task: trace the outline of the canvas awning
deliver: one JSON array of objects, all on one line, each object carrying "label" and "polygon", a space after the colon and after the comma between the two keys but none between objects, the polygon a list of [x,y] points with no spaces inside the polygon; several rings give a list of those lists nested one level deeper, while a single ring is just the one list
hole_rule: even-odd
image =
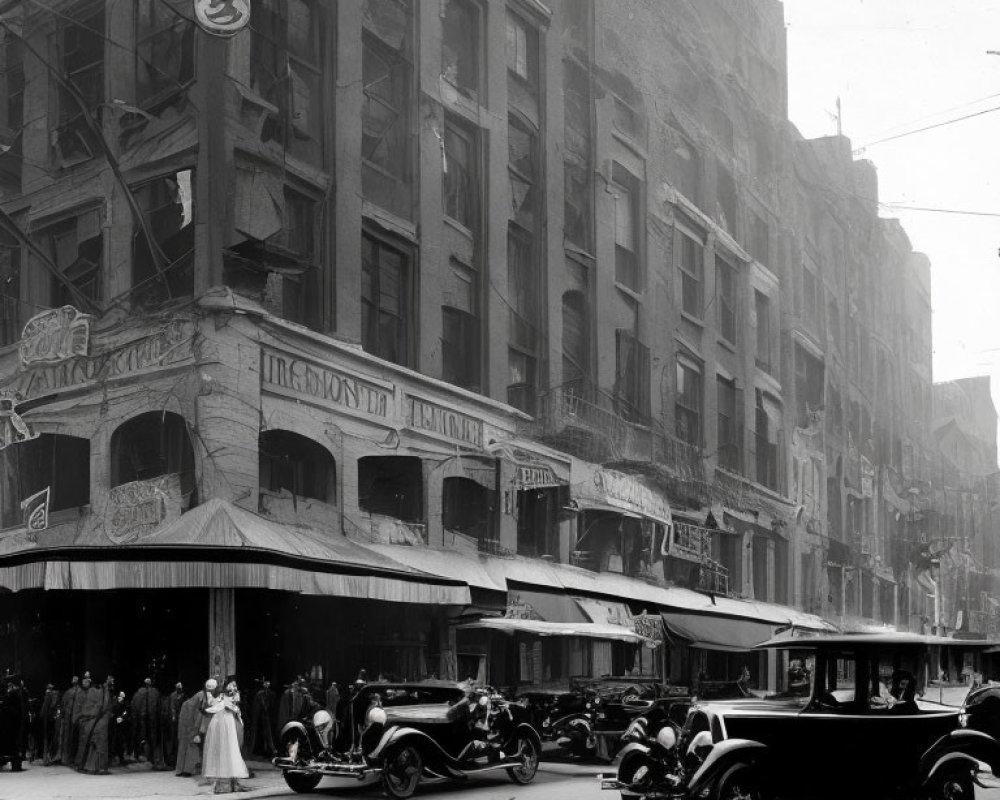
[{"label": "canvas awning", "polygon": [[221,500],[211,499],[131,545],[52,547],[26,550],[0,558],[0,586],[15,592],[26,588],[95,590],[198,587],[215,588],[262,588],[309,594],[423,604],[468,605],[471,599],[467,582],[425,572],[366,548],[336,532],[275,522]]},{"label": "canvas awning", "polygon": [[561,592],[552,592],[540,591],[508,585],[508,602],[515,602],[527,605],[544,621],[554,623],[586,623],[590,621],[573,597]]},{"label": "canvas awning", "polygon": [[559,623],[540,620],[505,618],[485,618],[479,621],[457,625],[458,629],[488,629],[501,631],[511,635],[521,633],[543,637],[559,636],[564,637],[581,637],[628,642],[639,644],[654,644],[653,642],[625,627],[616,625],[593,623]]},{"label": "canvas awning", "polygon": [[669,636],[683,640],[688,646],[709,650],[736,652],[747,652],[756,645],[773,638],[775,630],[774,626],[747,619],[739,619],[712,615],[692,614],[679,612],[661,611],[661,617]]}]

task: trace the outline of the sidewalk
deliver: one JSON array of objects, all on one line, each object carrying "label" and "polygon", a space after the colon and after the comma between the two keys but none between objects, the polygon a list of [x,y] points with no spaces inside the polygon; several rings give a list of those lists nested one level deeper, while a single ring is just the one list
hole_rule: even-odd
[{"label": "sidewalk", "polygon": [[[178,777],[171,771],[154,771],[146,764],[112,768],[110,775],[86,775],[64,766],[42,767],[39,761],[24,767],[22,773],[12,773],[5,769],[0,772],[0,800],[101,800],[119,798],[123,800],[141,800],[146,797],[161,800],[187,800],[193,797],[213,797],[213,785],[198,777]],[[279,771],[267,763],[254,761],[249,764],[255,772],[255,778],[240,780],[250,791],[217,796],[243,800],[293,794],[286,785]]]}]

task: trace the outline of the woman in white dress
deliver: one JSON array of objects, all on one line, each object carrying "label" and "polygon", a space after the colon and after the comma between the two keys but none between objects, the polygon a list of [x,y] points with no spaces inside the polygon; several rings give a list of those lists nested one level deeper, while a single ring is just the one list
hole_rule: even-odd
[{"label": "woman in white dress", "polygon": [[240,696],[235,680],[230,680],[225,687],[225,691],[213,700],[205,710],[212,715],[205,736],[203,756],[203,776],[215,780],[214,793],[221,793],[250,790],[239,783],[239,779],[249,777],[249,771],[240,751],[242,724],[239,706]]}]

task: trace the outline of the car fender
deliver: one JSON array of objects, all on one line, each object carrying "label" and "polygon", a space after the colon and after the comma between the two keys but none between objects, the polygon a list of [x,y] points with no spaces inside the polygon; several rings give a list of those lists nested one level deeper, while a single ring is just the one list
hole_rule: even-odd
[{"label": "car fender", "polygon": [[591,729],[591,725],[589,721],[585,716],[577,714],[573,714],[562,717],[551,723],[550,728],[555,731],[572,728],[583,727],[589,735]]},{"label": "car fender", "polygon": [[975,758],[966,753],[958,751],[954,751],[941,756],[930,768],[927,775],[923,777],[921,785],[926,785],[937,775],[952,768],[967,769],[971,772],[976,772],[979,763],[978,759]]},{"label": "car fender", "polygon": [[632,742],[622,748],[616,756],[616,761],[620,764],[624,762],[626,758],[630,757],[632,753],[637,753],[643,757],[648,758],[651,751],[649,746],[639,742]]},{"label": "car fender", "polygon": [[425,761],[425,765],[437,771],[446,766],[456,767],[459,762],[448,754],[437,741],[423,731],[411,727],[397,726],[386,731],[379,742],[369,755],[370,759],[380,759],[395,745],[405,743],[416,747]]},{"label": "car fender", "polygon": [[301,732],[305,737],[310,749],[314,753],[319,751],[319,742],[314,730],[311,729],[301,722],[296,720],[293,720],[286,723],[281,729],[279,736],[279,743],[283,743],[287,735],[291,732]]},{"label": "car fender", "polygon": [[540,756],[542,751],[542,745],[540,736],[533,726],[526,722],[522,722],[517,724],[512,737],[512,742],[519,738],[527,738],[531,740]]},{"label": "car fender", "polygon": [[688,794],[694,798],[709,789],[725,774],[729,773],[732,767],[742,763],[748,766],[756,765],[768,754],[769,748],[760,742],[744,739],[728,739],[714,744],[711,750],[689,781]]},{"label": "car fender", "polygon": [[920,760],[919,772],[920,782],[923,783],[932,773],[936,766],[944,757],[954,754],[965,755],[969,760],[986,762],[996,774],[1000,774],[1000,745],[995,738],[978,730],[963,728],[954,730],[938,739],[923,755]]}]

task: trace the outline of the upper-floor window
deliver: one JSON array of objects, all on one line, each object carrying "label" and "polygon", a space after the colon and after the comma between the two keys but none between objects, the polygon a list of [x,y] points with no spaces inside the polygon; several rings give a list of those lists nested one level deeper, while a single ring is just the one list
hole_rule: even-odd
[{"label": "upper-floor window", "polygon": [[22,41],[10,31],[0,28],[0,96],[5,97],[5,102],[0,102],[0,141],[5,147],[0,154],[0,186],[6,187],[16,192],[21,191],[24,94],[25,77],[24,72],[24,55]]},{"label": "upper-floor window", "polygon": [[481,57],[481,29],[480,6],[473,0],[444,0],[444,9],[442,17],[442,73],[445,79],[462,93],[471,99],[478,101],[481,87],[480,61]]},{"label": "upper-floor window", "polygon": [[697,205],[700,201],[701,162],[699,152],[688,140],[680,140],[674,148],[678,170],[676,178],[677,187],[684,196],[693,203]]},{"label": "upper-floor window", "polygon": [[770,246],[769,242],[770,238],[769,227],[767,223],[763,218],[756,214],[751,214],[752,224],[750,235],[750,250],[754,258],[762,264],[768,265],[770,258]]},{"label": "upper-floor window", "polygon": [[309,163],[318,164],[322,162],[322,118],[323,24],[315,0],[255,0],[252,6],[250,80],[251,88],[277,109],[277,115],[264,126],[261,138],[282,143],[287,152]]},{"label": "upper-floor window", "polygon": [[359,508],[365,512],[393,517],[406,522],[419,523],[423,518],[423,485],[422,464],[420,458],[409,456],[364,456],[357,461],[357,484]]},{"label": "upper-floor window", "polygon": [[258,445],[259,461],[259,486],[261,490],[276,493],[287,492],[294,496],[317,499],[329,503],[336,503],[336,465],[332,455],[322,445],[307,437],[287,430],[270,430],[261,432]]},{"label": "upper-floor window", "polygon": [[0,346],[17,342],[21,336],[21,249],[15,241],[5,241],[6,237],[0,237]]},{"label": "upper-floor window", "polygon": [[639,181],[620,165],[614,164],[611,188],[613,192],[615,205],[615,278],[617,282],[635,291],[640,288],[639,232]]},{"label": "upper-floor window", "polygon": [[616,329],[616,370],[615,399],[619,412],[627,419],[641,423],[647,422],[650,410],[650,357],[649,348],[640,342],[630,330]]},{"label": "upper-floor window", "polygon": [[839,305],[835,297],[831,296],[827,304],[827,321],[829,335],[832,342],[838,348],[842,347],[842,334]]},{"label": "upper-floor window", "polygon": [[716,270],[717,296],[720,333],[727,342],[735,345],[738,341],[738,324],[739,320],[738,309],[738,275],[736,270],[730,263],[720,256],[716,256]]},{"label": "upper-floor window", "polygon": [[530,84],[534,85],[537,78],[538,68],[538,42],[537,31],[533,26],[529,25],[519,16],[508,10],[506,17],[506,56],[508,71]]},{"label": "upper-floor window", "polygon": [[794,351],[795,362],[796,416],[796,425],[801,428],[807,428],[814,420],[814,415],[824,407],[824,366],[822,361],[809,353],[804,347],[796,343]]},{"label": "upper-floor window", "polygon": [[507,241],[509,310],[508,349],[509,369],[508,402],[527,413],[534,413],[534,406],[537,389],[537,361],[539,342],[539,310],[541,306],[539,295],[540,288],[534,240],[532,233],[513,223],[509,223]]},{"label": "upper-floor window", "polygon": [[771,372],[773,360],[772,355],[772,335],[771,304],[770,297],[755,289],[754,295],[756,326],[756,339],[755,362],[757,367],[769,373]]},{"label": "upper-floor window", "polygon": [[[55,41],[56,49],[55,59],[59,76],[51,96],[54,103],[52,118],[55,122],[51,140],[55,156],[61,166],[68,166],[92,158],[99,150],[94,118],[105,99],[105,0],[79,0],[63,10],[58,17]],[[67,85],[75,91],[79,99],[68,89]]]},{"label": "upper-floor window", "polygon": [[386,360],[406,366],[410,364],[411,293],[410,289],[411,273],[410,257],[407,252],[365,232],[362,239],[362,347],[369,352]]},{"label": "upper-floor window", "polygon": [[394,3],[382,3],[397,14],[390,29],[394,35],[378,36],[366,27],[362,36],[362,70],[363,92],[362,127],[363,191],[365,198],[407,220],[413,217],[412,174],[413,150],[410,137],[413,69],[409,11]]},{"label": "upper-floor window", "polygon": [[533,231],[536,227],[538,214],[540,210],[540,196],[538,176],[538,139],[536,131],[528,124],[512,113],[509,118],[508,131],[508,159],[513,218],[521,225]]},{"label": "upper-floor window", "polygon": [[147,480],[174,473],[179,473],[182,494],[190,494],[195,488],[194,456],[186,422],[183,417],[171,412],[152,411],[141,414],[121,424],[112,434],[111,445],[111,485],[116,486],[134,481]]},{"label": "upper-floor window", "polygon": [[442,182],[444,214],[471,230],[475,230],[478,210],[478,174],[477,170],[478,150],[474,132],[449,120],[445,123]]},{"label": "upper-floor window", "polygon": [[188,16],[188,4],[183,0],[137,0],[135,15],[136,103],[141,107],[151,107],[171,96],[194,80],[194,24]]},{"label": "upper-floor window", "polygon": [[682,311],[698,319],[703,317],[703,295],[704,251],[702,243],[686,232],[678,229],[677,236],[678,267],[680,272]]},{"label": "upper-floor window", "polygon": [[19,442],[0,451],[0,527],[9,528],[24,524],[21,502],[39,492],[49,489],[49,511],[56,511],[89,505],[90,499],[90,442],[86,439],[72,436],[43,433],[35,438]]},{"label": "upper-floor window", "polygon": [[454,260],[451,264],[449,284],[444,293],[442,308],[442,378],[451,383],[475,391],[481,389],[481,325],[479,313],[479,297],[478,274],[472,269]]},{"label": "upper-floor window", "polygon": [[716,167],[716,201],[717,217],[720,225],[729,233],[735,236],[737,232],[737,189],[732,173],[718,160]]},{"label": "upper-floor window", "polygon": [[[45,226],[33,236],[34,242],[59,273],[51,277],[51,286],[48,305],[55,307],[68,304],[79,307],[84,300],[98,301],[101,296],[101,274],[102,252],[101,215],[99,210],[94,209],[73,217]],[[32,253],[30,260],[31,266],[39,274],[49,274],[47,270]]]},{"label": "upper-floor window", "polygon": [[563,383],[572,387],[575,383],[579,389],[591,373],[590,356],[590,322],[589,305],[583,291],[568,291],[563,294],[562,305],[562,349]]},{"label": "upper-floor window", "polygon": [[781,461],[782,455],[781,406],[773,397],[758,389],[755,396],[755,473],[757,483],[775,490],[781,490]]},{"label": "upper-floor window", "polygon": [[695,362],[683,356],[678,356],[676,367],[676,379],[677,383],[675,407],[675,431],[678,438],[682,441],[697,447],[701,447],[702,382],[701,367]]},{"label": "upper-floor window", "polygon": [[590,168],[592,160],[591,112],[592,108],[590,74],[573,59],[564,59],[563,64],[564,147],[564,239],[582,251],[592,252],[593,205],[593,172]]},{"label": "upper-floor window", "polygon": [[184,170],[134,187],[132,191],[144,216],[146,229],[152,239],[152,245],[137,224],[133,237],[133,299],[140,303],[161,301],[178,297],[190,296],[193,291],[194,237],[193,214],[192,170]]},{"label": "upper-floor window", "polygon": [[735,382],[720,375],[717,379],[717,434],[718,462],[721,467],[737,473],[742,472],[742,438],[743,428],[741,419],[742,413],[742,393],[736,389]]},{"label": "upper-floor window", "polygon": [[821,285],[815,271],[803,263],[802,268],[802,306],[801,310],[804,320],[816,322],[823,307],[821,300]]}]

